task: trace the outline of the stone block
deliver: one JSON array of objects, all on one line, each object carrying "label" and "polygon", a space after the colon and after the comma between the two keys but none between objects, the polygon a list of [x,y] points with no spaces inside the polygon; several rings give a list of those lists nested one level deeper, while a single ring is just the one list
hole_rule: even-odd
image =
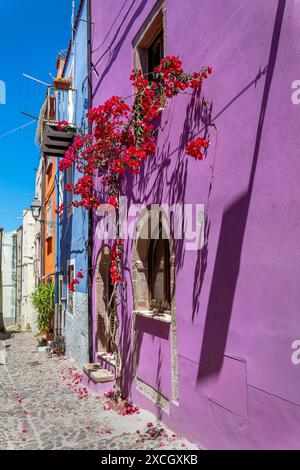
[{"label": "stone block", "polygon": [[100,369],[90,373],[90,377],[93,382],[98,383],[103,383],[116,380],[115,379],[115,377],[113,373],[105,369]]}]

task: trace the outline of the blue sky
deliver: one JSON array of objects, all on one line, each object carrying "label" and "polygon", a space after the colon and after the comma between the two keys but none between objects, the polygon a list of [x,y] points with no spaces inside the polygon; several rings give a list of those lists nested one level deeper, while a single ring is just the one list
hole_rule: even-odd
[{"label": "blue sky", "polygon": [[45,95],[45,87],[21,76],[23,72],[47,82],[52,82],[49,73],[55,74],[55,68],[57,53],[62,49],[66,49],[70,40],[71,27],[72,0],[0,0],[0,80],[6,83],[6,105],[0,105],[0,225],[7,231],[16,229],[21,223],[22,209],[29,207],[34,195],[35,170],[38,164],[39,156],[39,151],[34,142],[36,127],[34,123],[23,130],[1,138],[1,136],[7,132],[33,120],[21,114],[21,111],[37,116]]}]

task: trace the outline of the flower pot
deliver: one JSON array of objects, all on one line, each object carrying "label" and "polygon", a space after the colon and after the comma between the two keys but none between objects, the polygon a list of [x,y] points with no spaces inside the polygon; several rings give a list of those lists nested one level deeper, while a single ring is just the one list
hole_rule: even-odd
[{"label": "flower pot", "polygon": [[46,337],[46,341],[49,342],[47,341],[52,341],[54,337],[54,333],[52,332],[47,332]]},{"label": "flower pot", "polygon": [[71,80],[54,80],[54,85],[57,89],[61,89],[66,90],[70,89],[72,84]]},{"label": "flower pot", "polygon": [[45,340],[47,340],[47,331],[45,330],[41,330],[40,333],[41,338]]}]

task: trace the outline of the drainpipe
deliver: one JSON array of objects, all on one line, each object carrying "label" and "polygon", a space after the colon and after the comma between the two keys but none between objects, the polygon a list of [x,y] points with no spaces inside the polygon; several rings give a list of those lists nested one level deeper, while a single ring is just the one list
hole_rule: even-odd
[{"label": "drainpipe", "polygon": [[[89,361],[93,363],[93,331],[92,290],[92,282],[93,278],[92,265],[92,254],[93,238],[92,209],[89,209],[88,216],[88,282],[88,314],[89,336]],[[87,0],[87,64],[88,72],[91,68],[92,59],[91,34],[91,29],[92,25],[91,20],[91,0]],[[87,77],[88,95],[88,109],[90,109],[92,105],[92,87],[90,75]],[[88,132],[91,133],[91,125],[92,124],[88,123]]]}]

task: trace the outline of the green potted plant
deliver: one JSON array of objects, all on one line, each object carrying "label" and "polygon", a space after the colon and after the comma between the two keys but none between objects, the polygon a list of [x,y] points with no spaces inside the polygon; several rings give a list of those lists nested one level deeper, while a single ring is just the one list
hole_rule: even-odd
[{"label": "green potted plant", "polygon": [[36,289],[33,293],[31,297],[32,303],[37,312],[37,319],[38,327],[40,334],[43,338],[48,339],[49,335],[53,329],[53,324],[55,308],[55,295],[54,286],[51,282],[47,284],[42,284],[38,285]]}]

